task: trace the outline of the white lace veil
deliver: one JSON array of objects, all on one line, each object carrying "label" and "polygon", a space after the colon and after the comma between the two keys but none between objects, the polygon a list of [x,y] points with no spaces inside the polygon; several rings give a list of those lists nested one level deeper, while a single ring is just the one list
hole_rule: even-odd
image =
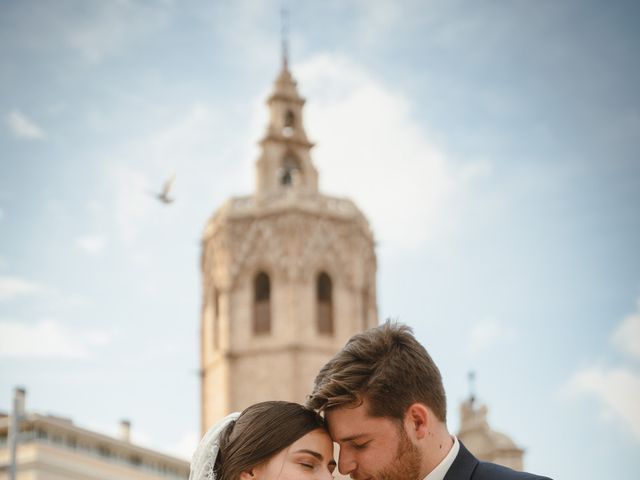
[{"label": "white lace veil", "polygon": [[238,411],[230,414],[211,427],[202,439],[193,455],[190,470],[189,480],[216,480],[214,470],[215,464],[219,449],[219,439],[220,435],[229,424],[234,421],[241,415]]}]

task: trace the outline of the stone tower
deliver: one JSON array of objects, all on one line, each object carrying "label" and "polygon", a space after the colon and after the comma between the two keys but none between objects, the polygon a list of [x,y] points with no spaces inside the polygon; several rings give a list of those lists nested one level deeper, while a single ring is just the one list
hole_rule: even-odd
[{"label": "stone tower", "polygon": [[271,117],[261,144],[261,153],[256,162],[256,185],[254,195],[231,198],[212,216],[205,229],[202,242],[202,272],[203,300],[201,318],[201,427],[204,433],[211,424],[225,415],[259,401],[277,399],[303,402],[320,367],[356,333],[377,324],[376,279],[376,261],[373,236],[367,220],[351,200],[322,195],[318,188],[318,173],[309,155],[313,145],[307,138],[302,119],[303,99],[289,70],[285,53],[281,69],[267,103]]},{"label": "stone tower", "polygon": [[487,419],[488,409],[486,405],[477,405],[473,394],[460,405],[460,428],[457,436],[464,444],[478,459],[495,463],[517,470],[522,471],[523,467],[524,450],[516,445],[510,437],[503,433],[493,430],[490,426]]}]

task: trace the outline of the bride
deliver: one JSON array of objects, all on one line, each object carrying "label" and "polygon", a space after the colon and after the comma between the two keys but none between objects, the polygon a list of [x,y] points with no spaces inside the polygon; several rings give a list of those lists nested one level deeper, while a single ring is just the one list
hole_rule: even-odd
[{"label": "bride", "polygon": [[195,452],[192,458],[190,480],[328,480],[333,478],[332,473],[336,466],[333,456],[333,444],[324,426],[322,418],[312,411],[298,404],[280,401],[267,401],[250,406],[241,413],[232,413],[216,424],[206,433]]}]

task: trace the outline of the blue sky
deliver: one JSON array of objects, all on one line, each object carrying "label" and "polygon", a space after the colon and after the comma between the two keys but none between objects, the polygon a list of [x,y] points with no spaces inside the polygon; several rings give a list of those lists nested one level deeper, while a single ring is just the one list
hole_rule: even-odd
[{"label": "blue sky", "polygon": [[[490,423],[526,449],[526,468],[567,480],[612,477],[631,480],[640,467],[640,170],[640,7],[636,2],[558,1],[441,1],[332,1],[289,4],[291,67],[306,102],[305,120],[323,192],[353,198],[370,219],[377,241],[380,318],[393,317],[410,324],[441,367],[448,395],[452,431],[458,427],[458,404],[467,394],[466,372],[476,370],[478,398],[489,405]],[[227,197],[251,193],[258,142],[266,125],[265,100],[280,66],[280,2],[5,1],[0,11],[0,410],[8,410],[14,385],[27,387],[29,408],[71,417],[83,426],[115,434],[119,418],[131,418],[136,442],[186,456],[198,437],[197,341],[200,301],[199,242],[206,220]],[[149,195],[174,172],[176,203],[166,208]]]}]

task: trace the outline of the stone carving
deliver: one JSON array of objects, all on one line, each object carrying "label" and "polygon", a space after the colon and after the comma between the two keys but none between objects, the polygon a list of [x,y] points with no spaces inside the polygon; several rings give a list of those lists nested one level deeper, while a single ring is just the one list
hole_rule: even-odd
[{"label": "stone carving", "polygon": [[213,284],[233,287],[240,278],[253,274],[259,258],[270,266],[275,276],[290,281],[297,281],[314,276],[316,269],[322,266],[330,267],[337,274],[336,280],[345,282],[352,289],[358,288],[363,282],[364,271],[358,265],[370,263],[375,257],[371,240],[365,236],[354,222],[332,219],[324,215],[286,211],[278,214],[249,219],[230,219],[217,225],[216,230],[205,245],[205,257],[208,261],[203,266],[205,275],[213,275]]}]

